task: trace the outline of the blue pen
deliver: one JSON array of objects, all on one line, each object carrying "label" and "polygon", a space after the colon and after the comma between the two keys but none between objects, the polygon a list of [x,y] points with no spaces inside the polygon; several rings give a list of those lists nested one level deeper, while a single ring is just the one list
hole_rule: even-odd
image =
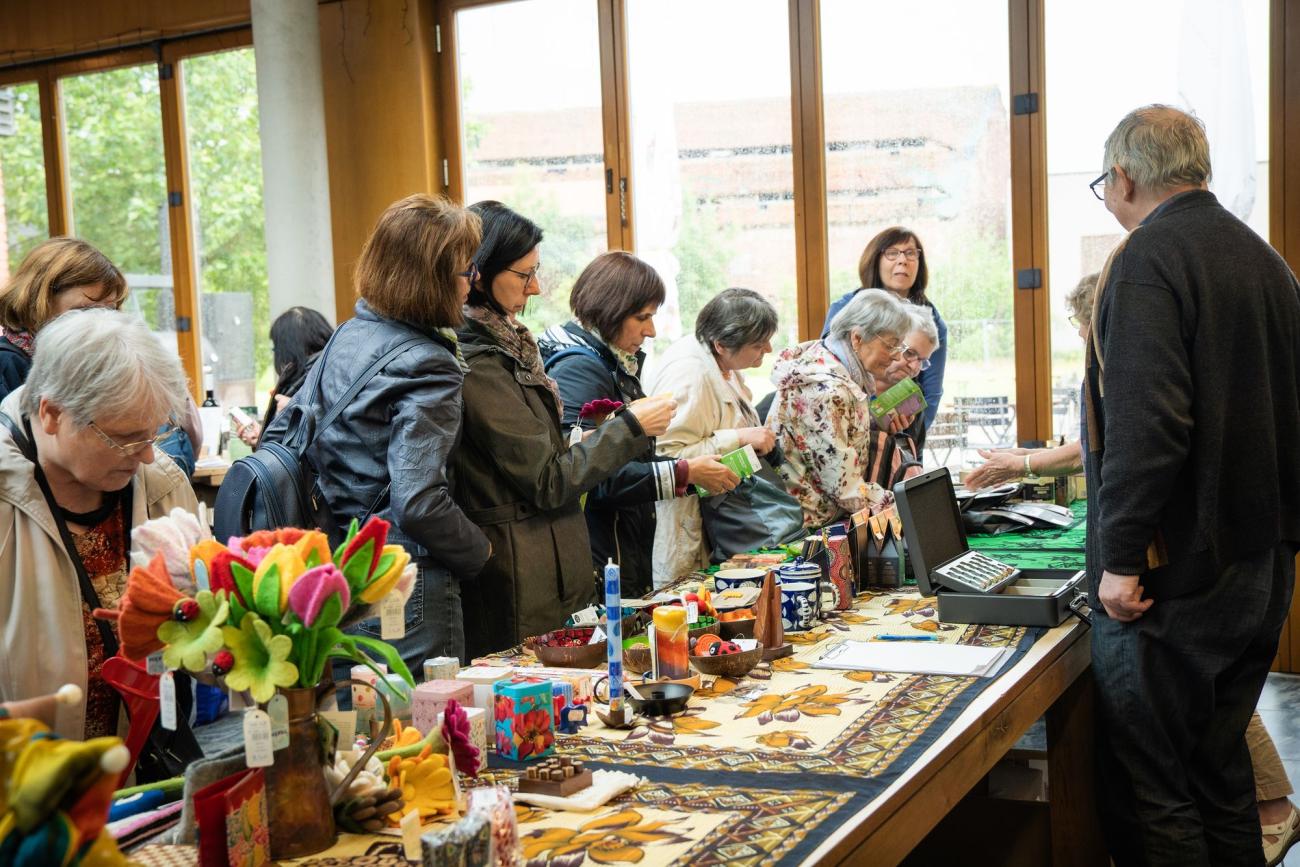
[{"label": "blue pen", "polygon": [[937,641],[941,640],[937,636],[927,635],[908,635],[886,634],[875,635],[873,640],[882,641]]}]

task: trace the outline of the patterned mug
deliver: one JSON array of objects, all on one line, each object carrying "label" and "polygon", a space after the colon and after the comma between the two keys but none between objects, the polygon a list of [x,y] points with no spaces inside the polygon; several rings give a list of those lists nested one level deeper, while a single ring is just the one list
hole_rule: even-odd
[{"label": "patterned mug", "polygon": [[726,590],[744,588],[760,588],[768,570],[757,568],[733,568],[720,570],[714,574],[714,582],[715,590],[719,593]]},{"label": "patterned mug", "polygon": [[818,591],[815,584],[804,582],[783,583],[781,587],[781,599],[783,628],[788,631],[803,631],[811,628],[814,621],[814,594]]}]

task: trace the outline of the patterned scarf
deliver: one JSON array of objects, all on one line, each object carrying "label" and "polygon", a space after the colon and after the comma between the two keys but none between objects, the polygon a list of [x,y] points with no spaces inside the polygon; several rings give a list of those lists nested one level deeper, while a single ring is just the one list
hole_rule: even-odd
[{"label": "patterned scarf", "polygon": [[557,383],[546,374],[537,342],[527,327],[512,316],[508,318],[484,306],[465,305],[463,309],[464,316],[484,326],[500,347],[513,359],[548,387],[553,393],[559,413],[563,415],[563,404]]},{"label": "patterned scarf", "polygon": [[24,330],[11,330],[0,325],[0,337],[2,337],[20,349],[30,357],[34,354],[34,336],[31,332]]},{"label": "patterned scarf", "polygon": [[866,369],[849,341],[828,337],[824,341],[825,345],[835,357],[844,366],[850,377],[868,396],[875,395],[874,377]]},{"label": "patterned scarf", "polygon": [[640,371],[640,363],[635,353],[629,353],[619,348],[593,328],[588,331],[604,344],[614,356],[617,362],[624,372],[633,377],[639,379]]}]

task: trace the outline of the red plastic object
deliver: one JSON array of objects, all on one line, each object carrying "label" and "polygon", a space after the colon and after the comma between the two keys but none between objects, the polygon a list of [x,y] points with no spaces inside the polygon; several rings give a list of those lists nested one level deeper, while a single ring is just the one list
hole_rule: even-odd
[{"label": "red plastic object", "polygon": [[159,689],[159,676],[149,674],[145,667],[119,655],[107,659],[102,668],[102,677],[118,691],[126,703],[129,719],[129,727],[125,743],[130,753],[130,760],[118,781],[118,788],[125,786],[160,712]]}]

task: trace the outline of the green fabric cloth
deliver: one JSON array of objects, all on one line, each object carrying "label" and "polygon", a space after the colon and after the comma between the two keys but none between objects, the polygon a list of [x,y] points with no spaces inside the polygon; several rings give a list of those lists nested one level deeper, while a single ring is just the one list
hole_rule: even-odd
[{"label": "green fabric cloth", "polygon": [[968,535],[969,547],[996,559],[1023,568],[1084,569],[1087,504],[1086,500],[1079,500],[1070,507],[1076,520],[1069,527],[1062,529],[1044,529],[996,535]]}]

